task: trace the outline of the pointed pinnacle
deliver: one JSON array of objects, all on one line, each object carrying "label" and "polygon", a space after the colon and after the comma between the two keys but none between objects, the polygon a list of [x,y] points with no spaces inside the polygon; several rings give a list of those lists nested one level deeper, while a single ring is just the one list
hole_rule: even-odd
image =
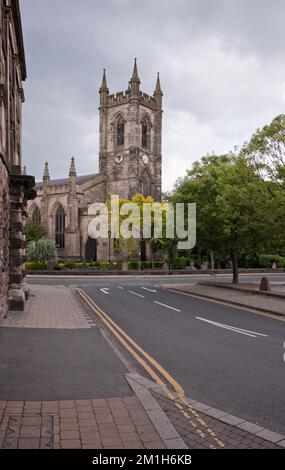
[{"label": "pointed pinnacle", "polygon": [[138,74],[137,64],[137,60],[135,57],[134,62],[134,66],[132,75],[131,82],[134,81],[140,81]]},{"label": "pointed pinnacle", "polygon": [[43,176],[43,182],[50,182],[50,178],[49,171],[48,162],[45,163],[45,164]]},{"label": "pointed pinnacle", "polygon": [[160,79],[160,75],[158,71],[157,77],[156,86],[154,94],[162,94]]},{"label": "pointed pinnacle", "polygon": [[103,75],[102,82],[100,90],[100,92],[104,92],[105,91],[109,92],[107,84],[106,73],[105,67],[103,70]]},{"label": "pointed pinnacle", "polygon": [[77,175],[76,171],[75,160],[73,156],[71,159],[70,171],[69,172],[69,177],[76,177]]}]

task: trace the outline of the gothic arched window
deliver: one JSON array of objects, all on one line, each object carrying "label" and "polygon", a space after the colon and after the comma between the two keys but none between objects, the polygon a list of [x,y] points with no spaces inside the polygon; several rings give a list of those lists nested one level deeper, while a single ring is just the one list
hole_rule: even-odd
[{"label": "gothic arched window", "polygon": [[124,145],[125,137],[125,124],[124,120],[122,116],[119,116],[116,123],[116,142],[117,146],[122,146]]},{"label": "gothic arched window", "polygon": [[33,209],[32,217],[33,223],[34,221],[37,225],[41,225],[41,215],[40,211],[38,207],[35,207],[34,211]]},{"label": "gothic arched window", "polygon": [[145,117],[142,122],[141,126],[142,134],[142,147],[145,148],[149,148],[149,123],[147,117]]},{"label": "gothic arched window", "polygon": [[57,208],[55,216],[55,238],[56,244],[58,248],[63,249],[65,248],[65,213],[63,208],[61,205]]}]

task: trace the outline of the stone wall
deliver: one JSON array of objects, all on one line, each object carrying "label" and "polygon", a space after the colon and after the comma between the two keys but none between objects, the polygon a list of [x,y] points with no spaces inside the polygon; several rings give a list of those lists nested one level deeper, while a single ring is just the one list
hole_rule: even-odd
[{"label": "stone wall", "polygon": [[8,297],[9,279],[9,198],[8,177],[8,173],[6,167],[0,157],[0,319],[6,314],[8,306],[7,301]]}]

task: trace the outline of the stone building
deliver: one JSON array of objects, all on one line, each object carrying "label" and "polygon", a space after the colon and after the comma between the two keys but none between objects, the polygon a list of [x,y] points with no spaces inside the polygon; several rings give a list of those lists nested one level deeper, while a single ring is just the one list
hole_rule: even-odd
[{"label": "stone building", "polygon": [[21,140],[22,116],[22,104],[24,100],[24,95],[22,82],[26,79],[26,69],[20,13],[18,0],[0,0],[0,132],[0,316],[5,315],[9,306],[13,309],[23,310],[28,293],[28,289],[24,281],[25,269],[25,260],[24,251],[25,247],[24,232],[25,221],[27,214],[27,200],[37,195],[33,189],[35,183],[34,178],[23,174],[22,169]]},{"label": "stone building", "polygon": [[158,74],[155,90],[152,96],[141,91],[136,59],[127,91],[110,94],[108,89],[106,75],[104,70],[100,94],[100,109],[99,173],[77,177],[74,158],[72,158],[68,179],[50,180],[48,163],[45,164],[43,181],[37,184],[37,198],[29,206],[28,211],[31,218],[40,222],[47,232],[49,237],[57,243],[60,260],[113,260],[118,259],[114,253],[112,240],[93,240],[88,237],[88,226],[90,219],[87,213],[89,205],[95,202],[105,202],[109,194],[116,194],[123,198],[130,198],[137,193],[141,193],[146,196],[150,195],[156,200],[161,200],[161,171],[162,155],[161,151],[162,133],[162,92]]}]

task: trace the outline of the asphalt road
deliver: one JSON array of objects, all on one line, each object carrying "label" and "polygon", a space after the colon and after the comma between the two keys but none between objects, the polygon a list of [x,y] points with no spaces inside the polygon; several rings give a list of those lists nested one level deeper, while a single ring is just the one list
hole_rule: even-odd
[{"label": "asphalt road", "polygon": [[[169,284],[171,283],[176,284],[195,284],[200,281],[209,281],[213,278],[208,274],[192,274],[188,275],[145,275],[133,276],[129,275],[95,276],[52,276],[32,275],[27,277],[29,284],[64,285],[94,285],[98,286],[113,285],[122,284],[133,285],[135,286]],[[248,283],[260,281],[264,274],[255,274],[240,274],[240,282]],[[271,283],[285,283],[285,273],[265,274],[267,275]],[[232,282],[232,274],[216,274],[216,280],[222,282]]]},{"label": "asphalt road", "polygon": [[104,288],[96,285],[84,287],[85,292],[122,328],[148,353],[165,368],[184,389],[188,396],[278,432],[285,434],[285,368],[284,357],[285,323],[278,320],[262,316],[243,310],[166,291],[158,287],[138,284],[111,284],[106,282]]},{"label": "asphalt road", "polygon": [[[148,353],[165,368],[184,389],[187,396],[278,432],[285,434],[285,364],[284,360],[285,322],[253,313],[246,310],[166,291],[158,286],[164,283],[195,283],[202,279],[209,279],[209,276],[190,276],[112,277],[100,278],[30,278],[29,283],[78,285],[122,328]],[[241,275],[241,281],[246,282],[258,281],[262,275]],[[270,275],[270,282],[285,282],[285,274]],[[230,282],[231,275],[218,275],[219,280],[226,280]]]}]

